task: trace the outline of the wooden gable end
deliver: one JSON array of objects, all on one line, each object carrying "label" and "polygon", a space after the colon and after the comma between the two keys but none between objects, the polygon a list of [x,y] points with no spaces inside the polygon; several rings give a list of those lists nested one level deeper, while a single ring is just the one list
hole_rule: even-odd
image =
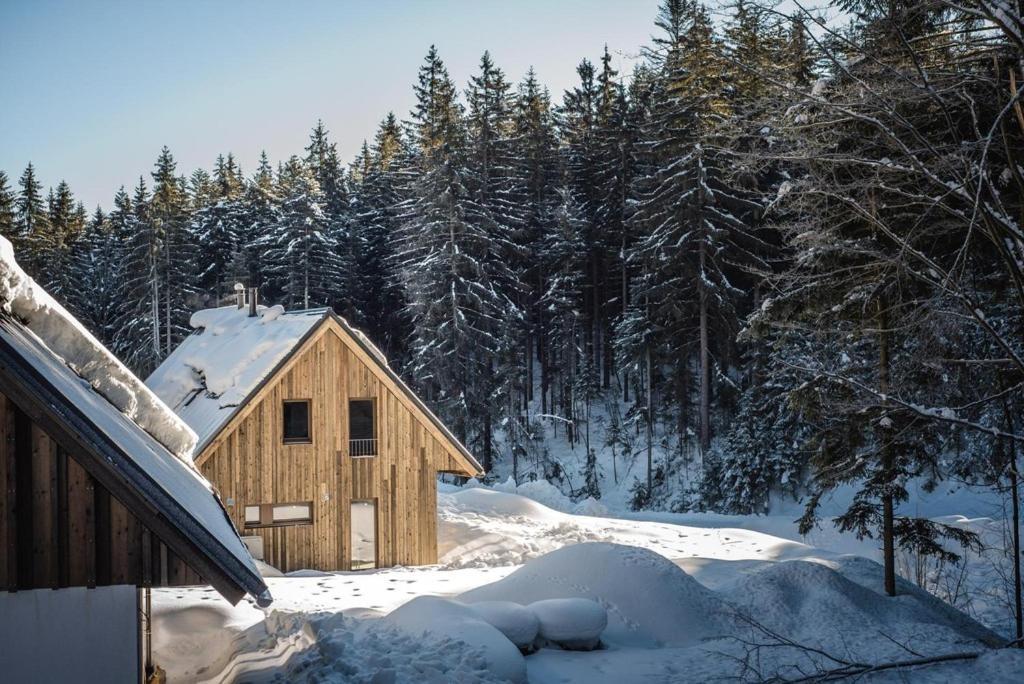
[{"label": "wooden gable end", "polygon": [[[216,486],[241,534],[262,536],[265,561],[285,571],[303,568],[333,570],[350,568],[349,516],[352,500],[376,502],[379,565],[434,563],[437,557],[436,476],[438,472],[476,473],[461,453],[390,377],[333,318],[328,317],[247,401],[196,459],[201,472]],[[375,456],[355,457],[349,451],[348,399],[371,399],[374,403],[377,443]],[[246,528],[245,507],[290,503],[312,503],[312,519],[310,523]],[[309,401],[310,441],[286,444],[283,432],[283,403],[296,400]]]}]

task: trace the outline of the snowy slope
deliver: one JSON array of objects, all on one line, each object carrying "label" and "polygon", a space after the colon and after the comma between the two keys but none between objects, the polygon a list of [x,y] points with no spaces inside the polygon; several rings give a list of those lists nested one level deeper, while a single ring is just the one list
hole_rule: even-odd
[{"label": "snowy slope", "polygon": [[146,384],[198,434],[200,448],[219,431],[238,407],[314,327],[328,315],[327,309],[285,313],[281,305],[271,307],[259,307],[257,316],[249,318],[247,309],[230,306],[198,311],[192,315],[190,322],[195,331],[180,344],[147,379]]},{"label": "snowy slope", "polygon": [[[439,498],[441,565],[422,568],[395,568],[365,573],[312,573],[266,580],[277,600],[269,617],[248,604],[232,610],[203,589],[160,590],[157,597],[156,656],[179,681],[274,681],[517,681],[523,667],[529,682],[717,682],[737,675],[747,642],[758,636],[745,617],[802,643],[867,661],[909,658],[906,647],[928,655],[968,650],[986,653],[979,661],[919,670],[914,681],[1012,681],[1024,663],[1024,655],[989,650],[1000,638],[935,598],[903,582],[897,599],[881,596],[881,568],[873,561],[818,549],[796,541],[728,525],[702,526],[578,515],[557,511],[520,495],[479,488],[442,487]],[[508,603],[528,607],[536,601],[573,598],[594,601],[607,611],[601,650],[588,652],[545,648],[524,657],[509,649],[473,606],[507,606],[498,613],[509,617]],[[807,653],[788,647],[767,650],[761,662],[766,671],[793,674],[792,665],[814,666]],[[900,674],[883,681],[902,681]]]}]

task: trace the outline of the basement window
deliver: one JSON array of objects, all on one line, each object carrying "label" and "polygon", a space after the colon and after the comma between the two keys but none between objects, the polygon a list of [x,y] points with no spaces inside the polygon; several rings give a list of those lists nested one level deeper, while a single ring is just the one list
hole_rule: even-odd
[{"label": "basement window", "polygon": [[283,402],[283,438],[285,443],[311,443],[310,420],[310,400],[292,400]]}]

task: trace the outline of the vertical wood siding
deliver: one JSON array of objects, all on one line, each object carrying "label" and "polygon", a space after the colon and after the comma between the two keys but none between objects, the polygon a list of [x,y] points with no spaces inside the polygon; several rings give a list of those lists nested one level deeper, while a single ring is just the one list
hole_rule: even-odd
[{"label": "vertical wood siding", "polygon": [[[266,561],[286,572],[304,568],[323,570],[351,569],[350,510],[352,499],[376,501],[378,566],[431,564],[437,562],[436,473],[465,471],[450,444],[439,438],[439,431],[415,414],[410,402],[335,322],[329,320],[261,390],[197,459],[202,472],[217,488],[241,534],[262,536]],[[349,454],[348,400],[352,398],[375,400],[378,455],[353,459]],[[313,502],[312,524],[258,528],[244,528],[244,506],[304,501]],[[310,399],[311,442],[307,444],[283,444],[283,401],[295,399]]]},{"label": "vertical wood siding", "polygon": [[202,584],[200,576],[156,539],[144,539],[149,533],[134,515],[95,481],[74,457],[37,426],[4,395],[0,394],[0,548],[0,590],[8,590],[125,584],[144,586]]}]

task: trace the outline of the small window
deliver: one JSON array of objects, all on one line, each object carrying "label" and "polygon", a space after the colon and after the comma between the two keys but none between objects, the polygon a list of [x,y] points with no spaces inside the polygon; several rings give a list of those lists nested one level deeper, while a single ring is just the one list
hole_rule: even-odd
[{"label": "small window", "polygon": [[311,503],[298,503],[290,504],[274,505],[272,511],[272,522],[276,524],[289,523],[312,522],[312,507]]},{"label": "small window", "polygon": [[245,525],[258,525],[260,522],[260,506],[257,505],[253,506],[245,506]]},{"label": "small window", "polygon": [[310,408],[308,399],[298,401],[285,401],[283,405],[283,427],[284,443],[311,443],[310,428]]},{"label": "small window", "polygon": [[377,454],[377,445],[374,410],[375,402],[371,399],[349,400],[349,416],[350,456],[355,457],[373,456]]}]

